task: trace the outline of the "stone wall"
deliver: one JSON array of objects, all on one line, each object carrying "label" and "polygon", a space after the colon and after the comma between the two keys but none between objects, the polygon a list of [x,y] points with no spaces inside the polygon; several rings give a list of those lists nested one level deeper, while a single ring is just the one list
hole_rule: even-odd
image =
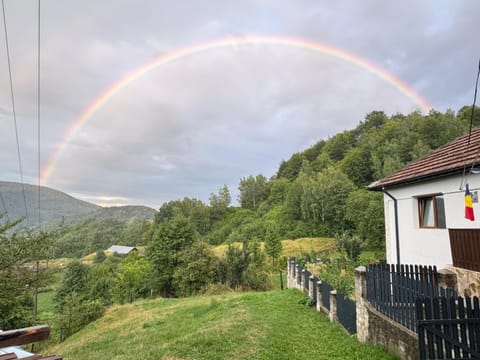
[{"label": "stone wall", "polygon": [[480,273],[478,272],[456,267],[450,266],[445,269],[447,270],[455,275],[456,279],[456,289],[459,295],[464,297],[469,296],[467,297],[475,296],[480,297]]},{"label": "stone wall", "polygon": [[360,342],[383,346],[391,352],[403,359],[408,360],[418,359],[418,338],[417,334],[395,322],[379,312],[370,305],[366,298],[366,267],[360,266],[355,271],[355,290],[357,321],[357,338]]},{"label": "stone wall", "polygon": [[377,345],[383,346],[389,350],[389,352],[394,353],[402,359],[409,360],[414,360],[419,358],[419,351],[418,338],[417,334],[395,322],[377,311],[367,303],[366,309],[368,313],[369,325],[368,342]]}]

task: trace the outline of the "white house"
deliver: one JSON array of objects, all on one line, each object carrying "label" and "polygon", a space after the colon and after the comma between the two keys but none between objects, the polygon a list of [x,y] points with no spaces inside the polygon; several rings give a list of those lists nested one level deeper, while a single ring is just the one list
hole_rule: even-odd
[{"label": "white house", "polygon": [[[436,150],[424,157],[410,164],[393,174],[369,185],[370,190],[383,191],[385,211],[387,262],[392,263],[434,265],[441,268],[451,265],[480,272],[480,206],[476,196],[480,186],[480,176],[474,167],[478,163],[480,170],[480,128],[472,130],[471,137],[467,134]],[[467,182],[474,199],[473,204],[475,221],[465,219],[465,186]]]}]

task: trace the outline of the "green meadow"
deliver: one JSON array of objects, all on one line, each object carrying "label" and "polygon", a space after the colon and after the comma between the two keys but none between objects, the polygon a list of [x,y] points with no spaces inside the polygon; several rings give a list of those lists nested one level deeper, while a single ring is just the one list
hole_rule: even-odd
[{"label": "green meadow", "polygon": [[65,359],[161,359],[165,360],[180,359],[381,359],[396,359],[380,348],[358,343],[354,336],[350,336],[337,324],[330,323],[327,317],[301,303],[305,296],[296,290],[276,291],[267,292],[231,293],[221,295],[175,299],[155,299],[138,301],[127,305],[111,307],[104,316],[53,348],[47,349],[48,353],[62,354]]}]

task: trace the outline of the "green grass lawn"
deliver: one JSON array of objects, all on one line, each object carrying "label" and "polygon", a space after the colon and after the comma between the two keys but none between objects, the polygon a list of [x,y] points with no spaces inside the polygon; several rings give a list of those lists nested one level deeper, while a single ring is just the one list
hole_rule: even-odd
[{"label": "green grass lawn", "polygon": [[304,296],[296,290],[285,290],[260,293],[232,293],[215,296],[196,297],[183,299],[167,299],[145,300],[122,306],[115,306],[108,310],[107,314],[54,348],[48,349],[48,353],[62,354],[65,359],[161,359],[165,360],[194,359],[396,359],[380,348],[359,344],[355,337],[350,336],[337,324],[330,323],[327,317],[300,303]]},{"label": "green grass lawn", "polygon": [[47,292],[42,292],[38,294],[38,309],[39,313],[54,313],[55,311],[55,306],[54,297],[56,292],[54,291],[49,291]]}]

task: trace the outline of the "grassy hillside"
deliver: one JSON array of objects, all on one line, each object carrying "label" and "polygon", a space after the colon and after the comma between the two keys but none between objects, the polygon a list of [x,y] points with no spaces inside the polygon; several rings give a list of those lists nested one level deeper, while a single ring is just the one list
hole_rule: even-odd
[{"label": "grassy hillside", "polygon": [[[25,192],[25,201],[23,197],[23,188],[21,183],[0,181],[0,190],[3,200],[0,204],[0,212],[3,213],[7,212],[9,219],[13,220],[21,218],[27,218],[27,213],[30,220],[29,225],[25,220],[22,225],[27,226],[38,225],[38,187],[33,185],[24,184]],[[41,223],[46,224],[55,221],[59,221],[63,217],[74,217],[93,212],[101,207],[97,205],[79,200],[60,191],[45,187],[40,187],[41,218]],[[25,211],[25,202],[27,207]]]},{"label": "grassy hillside", "polygon": [[[282,255],[289,257],[301,257],[312,252],[312,251],[318,254],[322,253],[329,254],[335,251],[336,246],[335,244],[335,240],[331,238],[301,238],[294,240],[282,240]],[[222,244],[214,247],[214,251],[216,255],[220,257],[224,255],[227,249],[228,244]],[[260,246],[263,248],[263,241]],[[241,243],[234,243],[239,245],[240,247]]]},{"label": "grassy hillside", "polygon": [[141,301],[128,305],[112,307],[103,318],[99,319],[48,352],[62,354],[66,360],[82,359],[209,359],[395,359],[381,349],[359,344],[354,337],[349,336],[339,325],[330,323],[327,317],[299,303],[303,299],[303,295],[295,290],[260,293],[231,293],[219,296],[178,299],[161,299]]}]

